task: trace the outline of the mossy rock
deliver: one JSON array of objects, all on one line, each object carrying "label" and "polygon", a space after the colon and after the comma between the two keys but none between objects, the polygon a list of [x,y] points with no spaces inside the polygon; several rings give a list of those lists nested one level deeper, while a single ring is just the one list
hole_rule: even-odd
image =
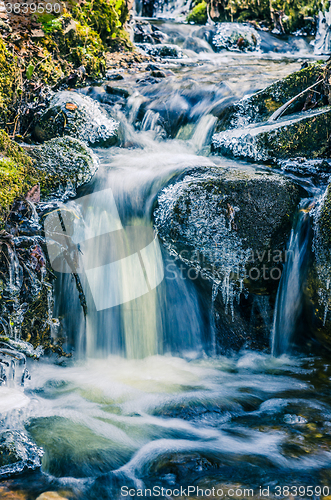
[{"label": "mossy rock", "polygon": [[206,24],[208,16],[207,15],[207,4],[204,0],[201,2],[197,3],[189,13],[187,17],[187,22],[195,24],[202,25]]},{"label": "mossy rock", "polygon": [[6,48],[6,47],[0,35],[0,123],[2,127],[11,116],[12,112],[12,106],[17,97],[17,92],[19,85],[19,75],[20,75],[16,59]]},{"label": "mossy rock", "polygon": [[40,458],[42,454],[42,450],[35,445],[27,436],[25,433],[12,430],[6,430],[0,434],[0,477],[4,478],[31,469],[35,469],[41,466]]},{"label": "mossy rock", "polygon": [[312,334],[326,347],[331,351],[331,185],[329,184],[325,193],[315,210],[313,230],[314,230],[313,243],[313,255],[314,259],[308,275],[305,291],[306,304],[306,308],[309,313],[308,317]]},{"label": "mossy rock", "polygon": [[214,134],[212,141],[213,151],[220,154],[258,161],[270,161],[298,157],[317,158],[330,156],[330,144],[329,139],[331,132],[331,107],[326,107],[315,110],[303,112],[281,118],[276,121],[250,125],[246,127]]},{"label": "mossy rock", "polygon": [[[313,64],[299,71],[298,71],[262,90],[224,109],[219,116],[219,121],[216,128],[216,132],[218,132],[240,127],[241,128],[254,123],[258,123],[269,119],[276,110],[303,91],[317,82],[324,72],[324,66],[317,64]],[[302,110],[308,95],[306,94],[299,98],[287,109],[286,114],[296,113]],[[322,104],[327,104],[327,101],[323,101]],[[320,87],[314,90],[322,90]]]},{"label": "mossy rock", "polygon": [[24,151],[20,146],[11,140],[4,130],[0,130],[0,216],[4,216],[11,206],[16,198],[23,196],[32,186],[38,182],[38,175],[33,166],[33,161]]},{"label": "mossy rock", "polygon": [[41,195],[42,199],[48,199],[51,197],[62,197],[67,195],[76,196],[76,189],[83,184],[90,181],[98,168],[98,162],[96,157],[90,149],[80,140],[69,137],[51,139],[40,146],[35,146],[28,150],[30,156],[34,161],[34,167],[39,177]]},{"label": "mossy rock", "polygon": [[76,138],[92,146],[110,146],[116,144],[118,139],[117,133],[118,129],[118,124],[103,111],[98,103],[92,99],[88,97],[78,93],[70,91],[62,91],[55,94],[51,99],[46,110],[39,118],[34,128],[34,136],[40,142],[57,137],[68,136]]},{"label": "mossy rock", "polygon": [[[161,240],[171,254],[214,284],[214,293],[219,288],[219,299],[215,306],[220,319],[219,324],[222,331],[222,347],[241,347],[250,336],[251,340],[256,333],[245,316],[244,295],[250,295],[247,300],[253,302],[257,296],[275,296],[285,259],[285,250],[299,198],[299,190],[290,180],[279,175],[248,168],[242,170],[210,167],[190,172],[163,190],[159,194],[157,207],[154,213],[155,225]],[[265,343],[268,342],[270,331],[266,327],[263,333]]]}]

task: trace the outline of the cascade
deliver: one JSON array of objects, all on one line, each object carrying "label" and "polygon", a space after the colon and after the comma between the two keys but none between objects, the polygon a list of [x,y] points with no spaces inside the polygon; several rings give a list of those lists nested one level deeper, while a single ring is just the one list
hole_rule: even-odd
[{"label": "cascade", "polygon": [[305,281],[309,251],[310,222],[309,212],[313,205],[312,199],[304,199],[300,204],[296,222],[291,232],[288,248],[286,252],[285,264],[277,293],[274,316],[271,341],[272,353],[275,357],[288,352],[291,346],[300,314],[302,310],[302,302],[303,286]]}]

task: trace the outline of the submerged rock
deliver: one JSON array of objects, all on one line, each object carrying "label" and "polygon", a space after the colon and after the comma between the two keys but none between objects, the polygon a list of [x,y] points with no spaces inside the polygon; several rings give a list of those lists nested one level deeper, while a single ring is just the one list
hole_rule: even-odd
[{"label": "submerged rock", "polygon": [[252,333],[246,320],[244,310],[234,303],[241,302],[244,294],[267,295],[275,293],[282,271],[282,265],[286,258],[285,250],[287,241],[291,228],[291,223],[299,198],[298,188],[288,179],[276,174],[258,171],[250,167],[244,170],[218,168],[214,167],[192,171],[176,182],[162,190],[158,198],[158,205],[154,213],[155,224],[161,240],[169,251],[188,266],[197,271],[213,284],[213,300],[215,300],[219,290],[223,300],[215,304],[222,333],[222,345],[229,347],[241,347]]},{"label": "submerged rock", "polygon": [[[229,106],[219,114],[219,121],[216,128],[217,132],[235,128],[242,128],[254,123],[258,123],[269,119],[276,110],[319,80],[323,74],[324,69],[322,65],[318,64],[314,64],[296,72],[264,89]],[[300,112],[304,108],[308,94],[306,93],[292,103],[287,109],[284,115]],[[314,89],[320,93],[315,95],[323,95],[322,80],[320,85]],[[327,99],[322,98],[319,105],[327,104]]]},{"label": "submerged rock", "polygon": [[250,52],[259,50],[261,40],[258,32],[251,26],[247,24],[238,23],[229,23],[217,23],[216,33],[212,40],[212,44],[216,51],[224,49],[232,51],[243,52]]},{"label": "submerged rock", "polygon": [[96,101],[88,97],[78,93],[70,91],[62,91],[55,94],[51,99],[46,110],[40,117],[34,128],[34,136],[40,142],[42,142],[56,137],[69,136],[82,140],[92,146],[109,146],[114,145],[117,141],[118,124],[104,112]]},{"label": "submerged rock", "polygon": [[164,58],[177,59],[183,57],[183,53],[176,45],[164,44],[153,45],[149,43],[136,43],[137,47],[144,51],[148,55],[156,57]]},{"label": "submerged rock", "polygon": [[28,437],[25,433],[18,431],[8,430],[0,433],[0,477],[4,478],[14,474],[20,473],[29,469],[33,470],[41,467],[41,457],[43,454],[42,449],[37,447]]},{"label": "submerged rock", "polygon": [[215,152],[235,157],[246,158],[257,161],[265,161],[298,157],[317,158],[329,155],[329,132],[331,125],[331,106],[315,110],[304,112],[281,118],[276,121],[272,121],[249,125],[244,128],[239,128],[214,134],[212,141],[212,147]]},{"label": "submerged rock", "polygon": [[90,181],[98,168],[98,162],[97,158],[89,148],[80,140],[69,137],[51,139],[40,146],[36,146],[28,150],[30,156],[35,161],[34,166],[39,174],[42,199],[57,196],[64,197],[76,195],[76,189],[83,184]]}]

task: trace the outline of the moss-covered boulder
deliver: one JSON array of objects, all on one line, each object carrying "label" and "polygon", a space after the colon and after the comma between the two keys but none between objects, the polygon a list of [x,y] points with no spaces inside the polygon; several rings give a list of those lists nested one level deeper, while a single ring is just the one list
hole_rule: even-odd
[{"label": "moss-covered boulder", "polygon": [[305,292],[306,306],[312,334],[326,347],[331,350],[331,185],[329,185],[324,195],[319,202],[314,212],[314,223],[313,228],[314,232],[313,239],[313,262],[311,268],[310,266]]},{"label": "moss-covered boulder", "polygon": [[[219,325],[222,330],[222,347],[241,347],[254,333],[246,316],[244,303],[248,295],[254,296],[270,296],[276,293],[284,262],[286,258],[285,250],[293,218],[299,198],[298,188],[289,180],[279,175],[248,168],[244,170],[219,168],[197,169],[185,175],[181,179],[162,190],[158,198],[158,205],[154,213],[155,224],[161,240],[168,250],[191,269],[196,270],[213,285],[214,295],[220,290],[216,309],[220,319]],[[261,339],[267,344],[270,332],[266,326]]]},{"label": "moss-covered boulder", "polygon": [[212,141],[212,147],[214,152],[229,156],[239,157],[256,161],[270,161],[298,157],[317,158],[330,156],[331,108],[326,107],[310,111],[303,112],[283,117],[277,120],[250,125],[244,128],[235,129],[214,134]]},{"label": "moss-covered boulder", "polygon": [[40,142],[57,137],[68,136],[76,138],[92,146],[109,146],[115,144],[118,138],[117,134],[118,128],[118,124],[103,111],[98,103],[92,99],[88,97],[78,93],[70,91],[62,91],[53,95],[45,112],[39,118],[34,128],[34,136]]},{"label": "moss-covered boulder", "polygon": [[[322,76],[324,72],[324,67],[319,64],[313,64],[299,71],[298,71],[262,90],[224,109],[219,115],[219,121],[216,128],[216,132],[218,132],[240,127],[241,128],[254,123],[258,123],[269,119],[276,110],[309,87],[317,82]],[[285,114],[288,114],[300,112],[303,108],[307,99],[308,94],[305,94],[294,101],[288,108]],[[322,81],[320,86],[315,88],[319,93],[323,95]],[[327,98],[320,100],[320,105],[327,104]]]},{"label": "moss-covered boulder", "polygon": [[42,199],[47,199],[51,197],[75,196],[77,188],[83,184],[91,180],[98,167],[98,160],[91,150],[80,140],[69,137],[63,137],[50,140],[39,146],[34,146],[28,150],[29,155],[34,161],[34,167],[39,179],[41,196]]},{"label": "moss-covered boulder", "polygon": [[33,161],[24,151],[20,146],[11,140],[4,130],[0,130],[0,217],[4,216],[11,206],[16,198],[23,196],[38,181],[38,177],[33,165]]},{"label": "moss-covered boulder", "polygon": [[202,25],[206,24],[208,18],[207,11],[207,3],[203,0],[201,1],[195,2],[195,4],[191,11],[189,13],[187,17],[187,22],[191,24],[195,24]]}]

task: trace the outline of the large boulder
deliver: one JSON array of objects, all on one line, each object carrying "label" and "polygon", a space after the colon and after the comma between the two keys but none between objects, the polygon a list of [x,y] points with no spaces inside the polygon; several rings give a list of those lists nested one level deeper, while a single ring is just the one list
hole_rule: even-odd
[{"label": "large boulder", "polygon": [[[155,224],[162,242],[168,250],[191,269],[199,272],[201,277],[213,285],[213,300],[220,289],[215,305],[218,327],[220,334],[219,340],[223,347],[241,347],[244,343],[253,338],[254,330],[246,316],[248,301],[252,305],[257,296],[274,296],[276,292],[286,257],[285,249],[299,198],[299,190],[290,180],[279,175],[249,168],[243,170],[212,167],[198,169],[190,172],[161,191],[154,214]],[[265,328],[259,330],[260,340],[266,344],[270,333],[269,326],[266,321]]]},{"label": "large boulder", "polygon": [[[323,76],[324,67],[319,64],[313,64],[278,81],[265,89],[245,98],[221,111],[216,130],[218,132],[234,128],[242,128],[253,123],[258,123],[269,119],[276,110],[293,98],[318,81]],[[302,110],[307,99],[308,94],[304,94],[290,105],[286,111],[286,114],[296,113]],[[323,94],[322,84],[314,89]],[[327,104],[327,99],[322,99],[321,104]]]},{"label": "large boulder", "polygon": [[46,199],[50,197],[64,197],[76,195],[76,189],[85,183],[91,180],[98,167],[98,162],[97,158],[90,149],[80,140],[69,137],[63,137],[50,140],[41,145],[32,147],[28,149],[28,153],[34,161],[34,167],[38,175],[40,182],[41,195],[42,199]]},{"label": "large boulder", "polygon": [[96,101],[79,93],[70,91],[62,91],[53,95],[49,102],[48,106],[44,113],[40,116],[34,128],[34,135],[37,141],[42,142],[56,137],[69,136],[76,138],[92,146],[110,146],[116,144],[118,139],[118,124],[104,112]]},{"label": "large boulder", "polygon": [[331,125],[331,106],[282,117],[278,120],[249,125],[244,128],[239,128],[214,134],[212,141],[213,150],[224,155],[250,159],[256,161],[266,161],[299,157],[315,158],[328,156],[330,145],[329,140]]}]

